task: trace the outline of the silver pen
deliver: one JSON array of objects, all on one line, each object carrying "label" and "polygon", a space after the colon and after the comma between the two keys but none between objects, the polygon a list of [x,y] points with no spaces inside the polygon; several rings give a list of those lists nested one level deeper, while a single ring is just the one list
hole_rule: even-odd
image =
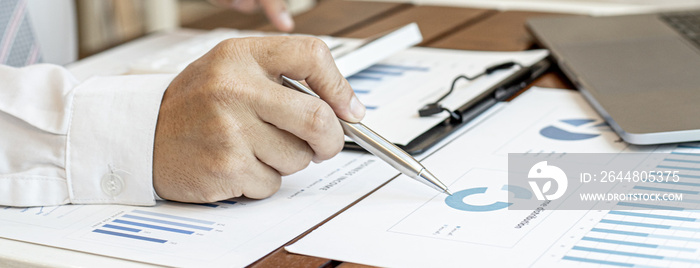
[{"label": "silver pen", "polygon": [[[349,123],[339,118],[344,133],[363,148],[388,163],[402,173],[427,185],[432,188],[449,195],[453,195],[444,184],[431,173],[418,161],[409,154],[392,143],[388,141],[372,130],[361,123]],[[318,97],[318,95],[298,81],[282,76],[283,81],[283,85],[307,94]]]}]

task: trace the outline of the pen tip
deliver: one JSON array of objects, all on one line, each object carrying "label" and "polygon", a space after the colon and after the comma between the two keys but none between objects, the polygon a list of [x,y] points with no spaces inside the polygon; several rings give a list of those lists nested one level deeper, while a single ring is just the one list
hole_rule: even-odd
[{"label": "pen tip", "polygon": [[445,191],[444,192],[450,196],[454,195],[448,190],[450,189],[445,189]]}]

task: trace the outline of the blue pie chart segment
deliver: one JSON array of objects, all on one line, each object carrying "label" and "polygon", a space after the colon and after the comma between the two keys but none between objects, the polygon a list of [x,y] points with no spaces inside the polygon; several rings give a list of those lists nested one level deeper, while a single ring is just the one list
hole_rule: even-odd
[{"label": "blue pie chart segment", "polygon": [[[597,137],[601,135],[600,133],[590,133],[591,126],[589,126],[597,121],[594,119],[562,119],[564,120],[559,120],[559,122],[572,127],[574,129],[566,130],[560,127],[564,125],[555,126],[556,124],[545,127],[540,130],[540,134],[545,137],[556,140],[567,141],[573,141],[584,140],[593,138]],[[591,127],[595,128],[599,128],[608,124],[603,123],[597,124]],[[581,131],[577,131],[579,128]]]},{"label": "blue pie chart segment", "polygon": [[472,188],[459,191],[450,196],[446,197],[445,202],[450,207],[458,210],[474,212],[484,212],[497,210],[501,209],[506,208],[513,203],[500,202],[496,202],[488,205],[474,205],[468,204],[464,202],[464,198],[471,195],[477,194],[481,194],[486,193],[487,187],[480,187],[478,188]]},{"label": "blue pie chart segment", "polygon": [[531,199],[533,195],[534,194],[530,191],[524,188],[518,186],[510,185],[503,185],[502,190],[511,192],[514,194],[514,198],[523,199]]},{"label": "blue pie chart segment", "polygon": [[593,119],[565,119],[560,121],[563,122],[573,126],[580,126],[596,121]]}]

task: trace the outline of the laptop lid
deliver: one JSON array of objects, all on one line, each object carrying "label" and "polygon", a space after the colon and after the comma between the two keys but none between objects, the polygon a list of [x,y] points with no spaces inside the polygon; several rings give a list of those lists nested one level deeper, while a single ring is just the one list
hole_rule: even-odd
[{"label": "laptop lid", "polygon": [[700,50],[663,21],[658,14],[604,17],[585,17],[577,16],[538,18],[529,20],[526,25],[539,42],[549,49],[563,71],[592,105],[625,141],[634,144],[660,144],[700,140]]}]

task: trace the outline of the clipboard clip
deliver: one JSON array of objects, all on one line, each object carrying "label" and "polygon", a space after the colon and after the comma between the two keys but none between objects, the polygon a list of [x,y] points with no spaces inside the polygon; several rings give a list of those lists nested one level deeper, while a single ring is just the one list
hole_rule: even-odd
[{"label": "clipboard clip", "polygon": [[[497,70],[509,68],[517,64],[521,68],[517,70],[507,78],[502,80],[485,92],[474,98],[468,101],[458,108],[450,112],[450,117],[443,120],[438,124],[419,135],[406,144],[396,144],[397,146],[413,155],[423,153],[452,133],[459,129],[478,116],[499,102],[507,100],[513,96],[547,71],[551,65],[551,58],[546,57],[526,68],[520,64],[508,62],[492,66],[482,74],[476,77],[471,77],[474,79],[482,75],[491,73]],[[345,149],[365,151],[360,146],[353,142],[345,142]],[[439,104],[449,93],[433,103],[436,108]],[[441,109],[436,112],[438,113],[446,111]],[[459,115],[460,116],[452,116],[452,113]]]},{"label": "clipboard clip", "polygon": [[516,65],[522,67],[521,65],[512,61],[502,63],[491,66],[485,69],[485,71],[473,77],[469,77],[465,75],[460,75],[454,79],[448,92],[442,96],[436,101],[428,104],[419,109],[419,117],[428,117],[445,111],[450,114],[450,123],[457,124],[463,121],[462,115],[456,111],[452,111],[442,106],[440,103],[443,100],[453,92],[457,82],[461,79],[465,79],[469,81],[472,81],[484,75],[489,75],[497,70],[508,69]]}]

